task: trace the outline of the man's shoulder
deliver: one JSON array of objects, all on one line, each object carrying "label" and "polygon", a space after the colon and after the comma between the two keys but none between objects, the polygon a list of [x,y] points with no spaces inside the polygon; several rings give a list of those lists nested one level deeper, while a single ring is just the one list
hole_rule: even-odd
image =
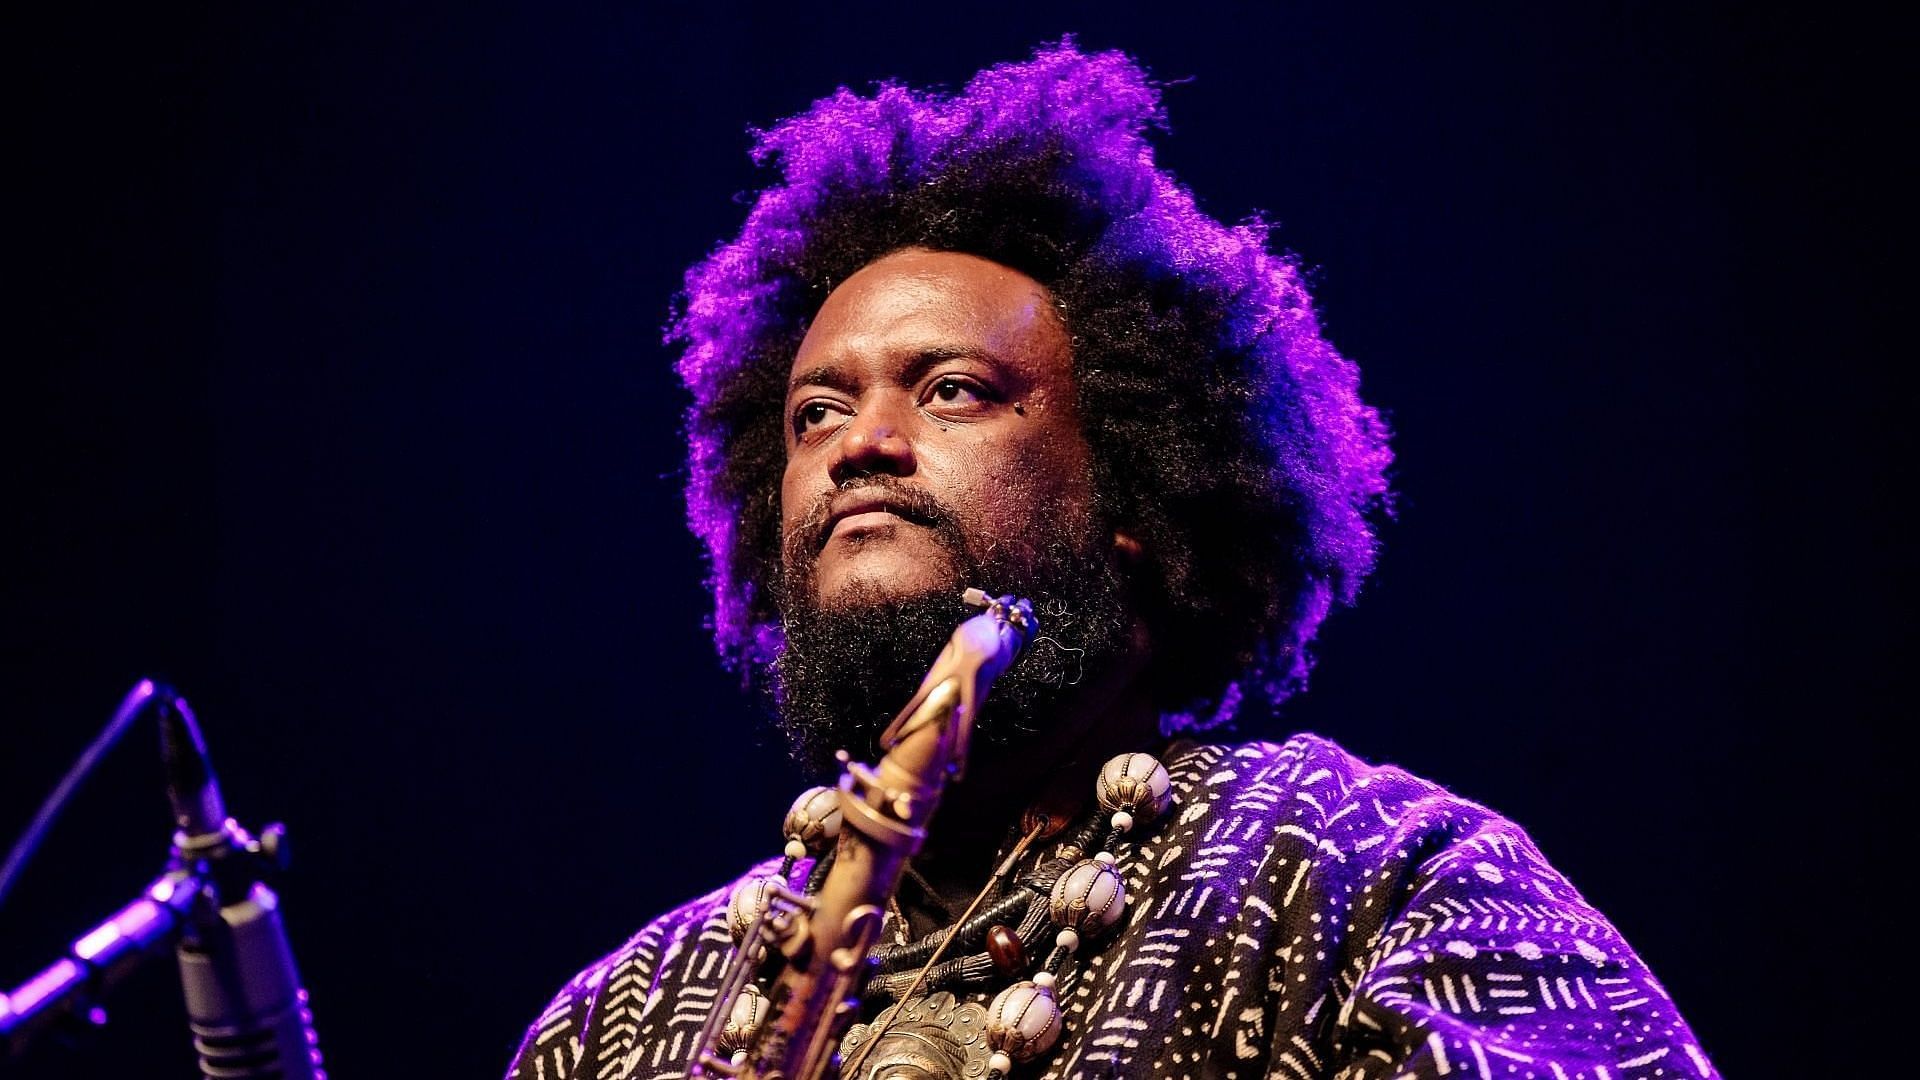
[{"label": "man's shoulder", "polygon": [[680,904],[644,924],[618,947],[581,970],[562,987],[527,1031],[508,1077],[569,1076],[584,1054],[600,1055],[632,1046],[640,1030],[680,1018],[676,1015],[656,1016],[665,997],[660,991],[669,980],[718,982],[718,959],[731,951],[732,941],[726,922],[727,903],[738,880],[777,871],[779,859],[753,866],[740,878]]},{"label": "man's shoulder", "polygon": [[1297,733],[1279,742],[1260,740],[1232,743],[1175,743],[1166,764],[1174,780],[1237,793],[1266,789],[1273,791],[1307,792],[1317,798],[1329,793],[1344,801],[1358,793],[1402,799],[1443,798],[1473,805],[1437,784],[1391,764],[1374,764],[1361,759],[1328,737],[1310,733]]},{"label": "man's shoulder", "polygon": [[1278,742],[1177,743],[1166,758],[1182,829],[1254,831],[1255,823],[1296,836],[1332,857],[1371,853],[1362,863],[1391,851],[1433,850],[1476,836],[1510,836],[1525,842],[1524,831],[1499,813],[1396,765],[1369,763],[1325,736],[1301,732]]},{"label": "man's shoulder", "polygon": [[644,969],[651,974],[666,966],[671,959],[688,947],[706,938],[713,938],[713,943],[731,947],[731,938],[726,929],[726,910],[733,890],[743,879],[775,873],[781,860],[775,858],[754,866],[735,879],[672,908],[643,925],[618,948],[607,954],[574,977],[567,987],[586,989],[603,982],[617,971],[628,969]]}]

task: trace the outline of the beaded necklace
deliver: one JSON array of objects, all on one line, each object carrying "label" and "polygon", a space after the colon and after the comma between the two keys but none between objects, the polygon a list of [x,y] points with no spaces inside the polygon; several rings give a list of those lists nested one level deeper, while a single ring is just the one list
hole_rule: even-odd
[{"label": "beaded necklace", "polygon": [[[843,1078],[912,1075],[970,1080],[1003,1080],[1016,1066],[1045,1054],[1057,1043],[1063,1023],[1054,991],[1085,940],[1096,938],[1119,922],[1126,903],[1125,887],[1112,853],[1124,837],[1161,817],[1171,804],[1171,781],[1162,763],[1147,753],[1114,756],[1102,768],[1094,785],[1097,807],[1069,831],[1049,828],[1043,816],[1030,812],[1022,822],[1025,834],[959,920],[916,941],[876,945],[869,955],[875,969],[864,990],[868,998],[895,1002],[869,1024],[854,1025],[841,1042]],[[800,858],[815,856],[804,890],[815,894],[830,870],[841,821],[836,789],[816,786],[798,797],[782,824],[786,845],[778,876],[751,876],[738,885],[729,900],[728,923],[738,947],[767,907],[774,884],[787,882]],[[737,999],[717,1041],[720,1049],[740,1061],[769,1009],[764,987],[749,986]],[[1041,860],[1000,896],[993,895],[1018,866],[1035,841],[1065,832],[1053,858]],[[954,991],[982,990],[1003,979],[1013,979],[985,1006],[960,1000]],[[1030,960],[1050,941],[1051,947],[1036,966]],[[891,916],[903,930],[905,921],[896,907]]]}]

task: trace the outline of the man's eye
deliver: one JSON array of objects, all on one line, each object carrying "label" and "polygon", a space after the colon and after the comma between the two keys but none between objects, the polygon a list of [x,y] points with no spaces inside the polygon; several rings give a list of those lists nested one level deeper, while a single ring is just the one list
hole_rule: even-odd
[{"label": "man's eye", "polygon": [[831,418],[842,415],[845,411],[828,402],[816,400],[805,403],[795,413],[793,426],[796,433],[803,435],[829,422]]},{"label": "man's eye", "polygon": [[984,400],[985,394],[971,383],[955,378],[941,378],[932,385],[929,396],[929,403],[962,404]]}]

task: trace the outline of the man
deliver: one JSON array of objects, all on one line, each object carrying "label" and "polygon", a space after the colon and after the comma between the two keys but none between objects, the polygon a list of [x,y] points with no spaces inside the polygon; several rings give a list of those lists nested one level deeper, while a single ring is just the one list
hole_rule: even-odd
[{"label": "man", "polygon": [[[966,781],[951,787],[899,894],[863,1019],[904,995],[905,1005],[849,1042],[891,1033],[905,1057],[864,1050],[859,1075],[1163,1075],[1632,1077],[1714,1075],[1705,1055],[1643,964],[1509,821],[1399,770],[1366,766],[1319,737],[1234,745],[1205,740],[1207,729],[1271,707],[1304,684],[1311,638],[1334,601],[1350,602],[1373,561],[1390,457],[1381,419],[1357,397],[1357,372],[1322,337],[1296,267],[1267,253],[1261,229],[1219,225],[1153,160],[1143,132],[1159,119],[1158,92],[1123,54],[1083,55],[1069,42],[978,75],[959,95],[843,91],[764,134],[758,157],[779,170],[738,237],[692,271],[674,334],[690,391],[690,522],[711,553],[716,642],[727,661],[775,696],[779,723],[801,762],[821,774],[840,746],[870,760],[876,734],[901,708],[966,609],[957,597],[970,584],[1032,599],[1041,633],[981,709]],[[570,983],[526,1034],[514,1077],[684,1075],[731,950],[728,887],[666,914]],[[1094,804],[1104,761],[1143,750],[1164,763],[1166,806]],[[1122,883],[1097,919],[1049,903],[1075,874]],[[755,868],[802,889],[816,865],[792,858]],[[1072,820],[1072,830],[1018,849],[1023,828]],[[945,935],[953,958],[921,974],[931,943]],[[961,919],[977,895],[998,922]]]}]

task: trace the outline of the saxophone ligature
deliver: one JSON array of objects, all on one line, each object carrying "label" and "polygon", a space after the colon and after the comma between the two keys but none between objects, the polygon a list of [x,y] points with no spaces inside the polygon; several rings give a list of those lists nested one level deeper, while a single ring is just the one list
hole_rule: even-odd
[{"label": "saxophone ligature", "polygon": [[689,1066],[690,1076],[768,1080],[818,1080],[834,1073],[839,1039],[855,1018],[871,951],[908,861],[919,849],[945,784],[963,773],[975,717],[995,679],[1011,666],[1038,630],[1028,601],[968,588],[963,599],[981,612],[961,622],[909,702],[879,738],[883,755],[874,766],[853,761],[843,750],[838,790],[818,789],[805,795],[789,816],[786,870],[806,851],[816,852],[815,889],[793,891],[785,873],[753,878],[736,892],[728,916],[737,944]]}]

